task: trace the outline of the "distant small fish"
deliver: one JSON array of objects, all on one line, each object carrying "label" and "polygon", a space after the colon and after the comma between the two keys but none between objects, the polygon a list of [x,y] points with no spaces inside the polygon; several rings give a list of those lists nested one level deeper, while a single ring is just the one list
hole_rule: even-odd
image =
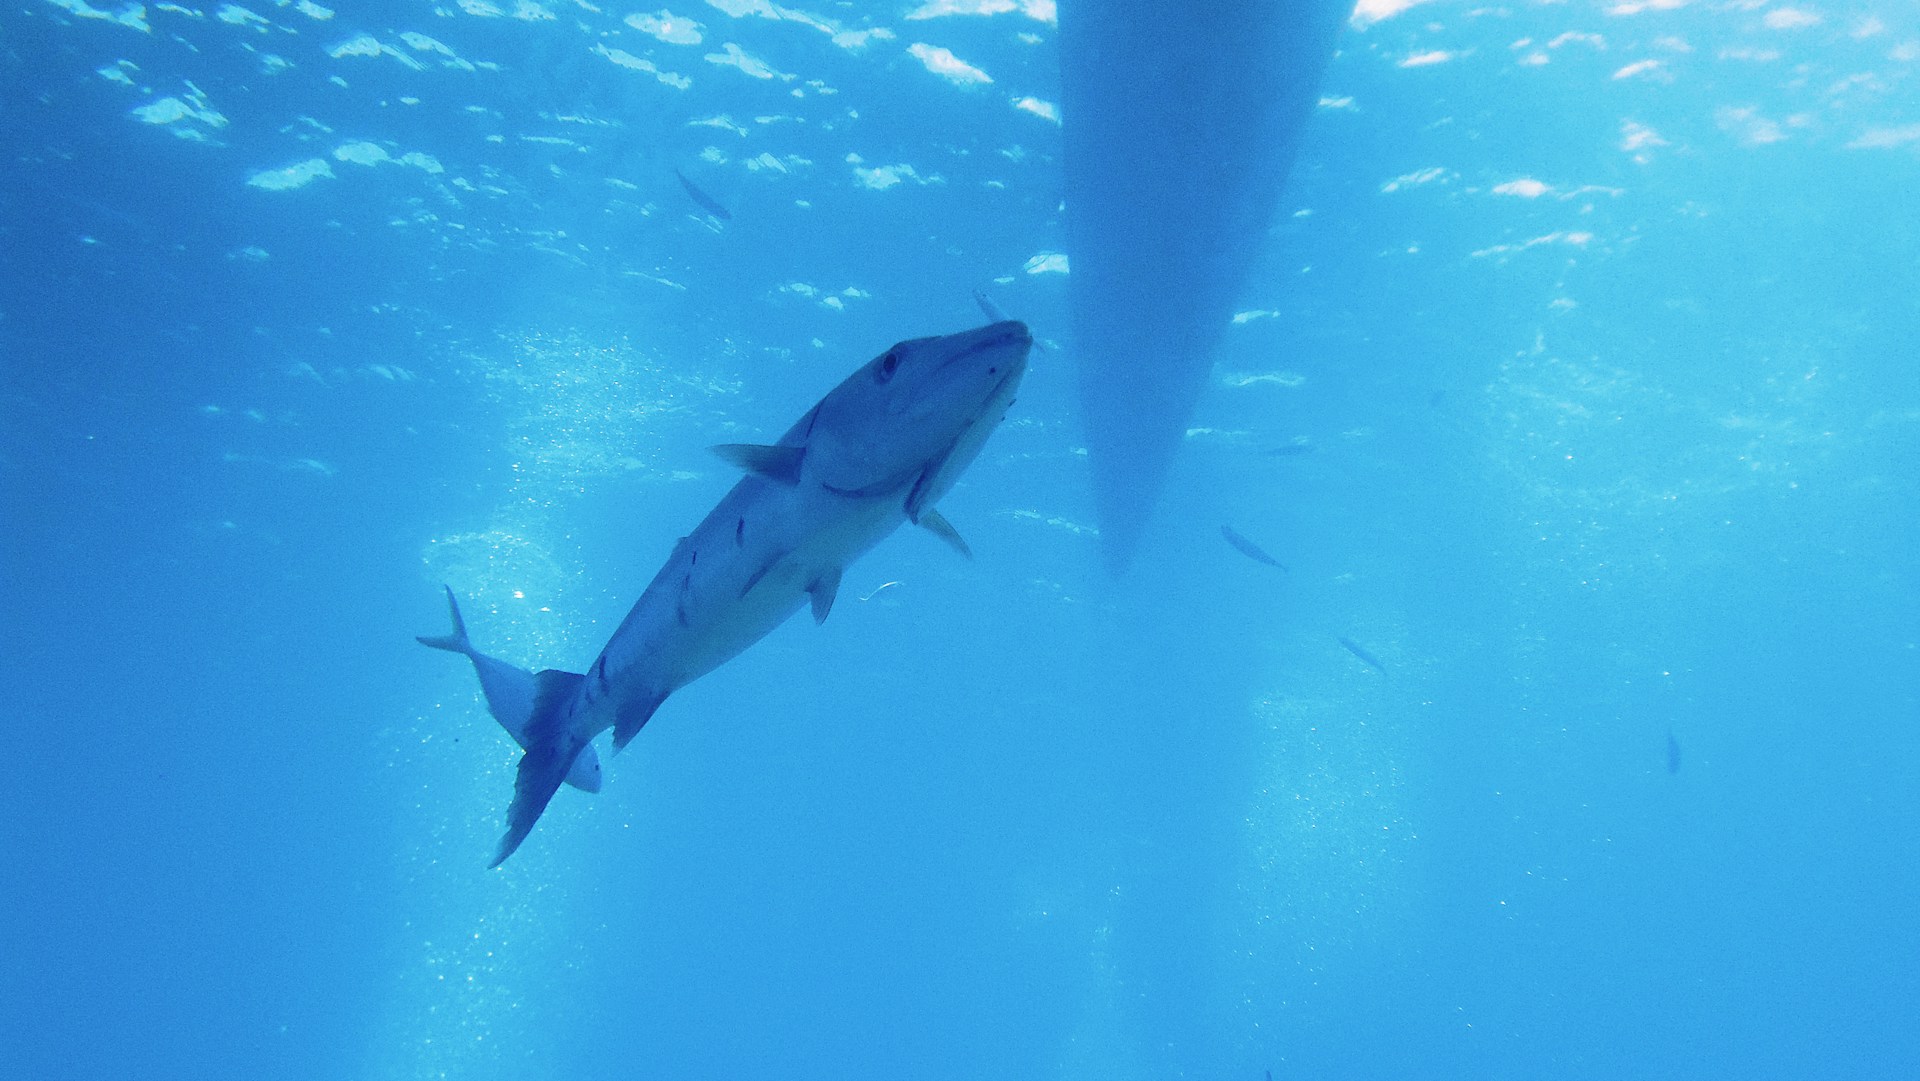
[{"label": "distant small fish", "polygon": [[1386,676],[1387,672],[1382,663],[1368,651],[1347,637],[1342,636],[1337,639],[1344,648],[1361,661]]},{"label": "distant small fish", "polygon": [[713,216],[723,221],[731,220],[732,215],[724,206],[695,184],[676,167],[673,172],[690,198],[703,209]]},{"label": "distant small fish", "polygon": [[996,323],[1006,321],[1006,316],[997,305],[984,292],[976,290],[973,294],[976,303],[982,312],[991,323]]},{"label": "distant small fish", "polygon": [[1669,731],[1666,738],[1667,761],[1668,773],[1677,774],[1681,768],[1682,760],[1681,748],[1673,734]]},{"label": "distant small fish", "polygon": [[901,585],[901,582],[896,580],[886,582],[878,586],[865,595],[858,598],[862,602],[871,601],[873,598],[889,588]]},{"label": "distant small fish", "polygon": [[1238,533],[1227,525],[1221,525],[1221,533],[1225,540],[1236,549],[1254,561],[1276,568],[1284,572],[1289,569],[1254,543]]}]

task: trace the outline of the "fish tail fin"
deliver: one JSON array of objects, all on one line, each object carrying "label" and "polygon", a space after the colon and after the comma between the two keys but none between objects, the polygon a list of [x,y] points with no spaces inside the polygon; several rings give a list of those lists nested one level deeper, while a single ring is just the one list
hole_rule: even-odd
[{"label": "fish tail fin", "polygon": [[517,767],[514,795],[508,814],[508,828],[489,867],[498,867],[527,837],[587,743],[572,732],[568,724],[569,707],[582,676],[578,674],[548,669],[535,674],[536,691],[532,714],[525,731],[525,751]]},{"label": "fish tail fin", "polygon": [[471,656],[474,652],[454,595],[449,587],[443,586],[446,592],[451,616],[452,633],[444,636],[417,636],[417,642],[430,647]]}]

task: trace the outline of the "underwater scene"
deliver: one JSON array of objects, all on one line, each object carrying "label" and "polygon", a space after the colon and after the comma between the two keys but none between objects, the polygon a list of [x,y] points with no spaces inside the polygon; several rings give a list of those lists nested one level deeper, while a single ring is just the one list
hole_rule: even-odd
[{"label": "underwater scene", "polygon": [[1920,110],[1920,7],[1907,0],[1382,0],[555,0],[12,0],[0,15],[0,621],[9,751],[0,770],[0,1078],[45,1081],[712,1079],[1901,1079],[1920,1056]]}]

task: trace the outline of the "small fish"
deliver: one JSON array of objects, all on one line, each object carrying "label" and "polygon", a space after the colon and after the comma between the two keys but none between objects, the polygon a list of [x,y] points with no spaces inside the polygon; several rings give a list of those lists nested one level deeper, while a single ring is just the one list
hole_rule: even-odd
[{"label": "small fish", "polygon": [[1221,533],[1225,540],[1236,549],[1254,561],[1274,567],[1284,572],[1288,568],[1275,559],[1261,548],[1226,525],[1221,525]]},{"label": "small fish", "polygon": [[901,585],[901,582],[895,580],[883,583],[858,599],[862,602],[867,602],[872,600],[881,593],[889,588]]},{"label": "small fish", "polygon": [[1682,760],[1681,747],[1670,730],[1666,738],[1667,766],[1669,774],[1677,774],[1681,768]]},{"label": "small fish", "polygon": [[731,220],[732,215],[724,206],[695,184],[676,167],[673,172],[690,198],[704,210],[713,216],[724,221]]},{"label": "small fish", "polygon": [[1357,658],[1385,676],[1387,672],[1382,663],[1368,651],[1347,637],[1342,636],[1337,639],[1344,648]]}]

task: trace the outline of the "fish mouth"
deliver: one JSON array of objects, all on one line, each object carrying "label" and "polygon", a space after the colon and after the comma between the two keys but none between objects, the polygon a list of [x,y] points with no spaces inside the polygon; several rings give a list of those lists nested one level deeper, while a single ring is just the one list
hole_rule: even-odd
[{"label": "fish mouth", "polygon": [[975,332],[984,335],[942,362],[937,370],[943,370],[991,351],[1008,350],[1011,354],[1017,346],[1017,353],[1010,358],[1010,368],[1017,372],[1024,367],[1026,355],[1032,344],[1030,329],[1022,322],[1010,320],[990,325]]}]

